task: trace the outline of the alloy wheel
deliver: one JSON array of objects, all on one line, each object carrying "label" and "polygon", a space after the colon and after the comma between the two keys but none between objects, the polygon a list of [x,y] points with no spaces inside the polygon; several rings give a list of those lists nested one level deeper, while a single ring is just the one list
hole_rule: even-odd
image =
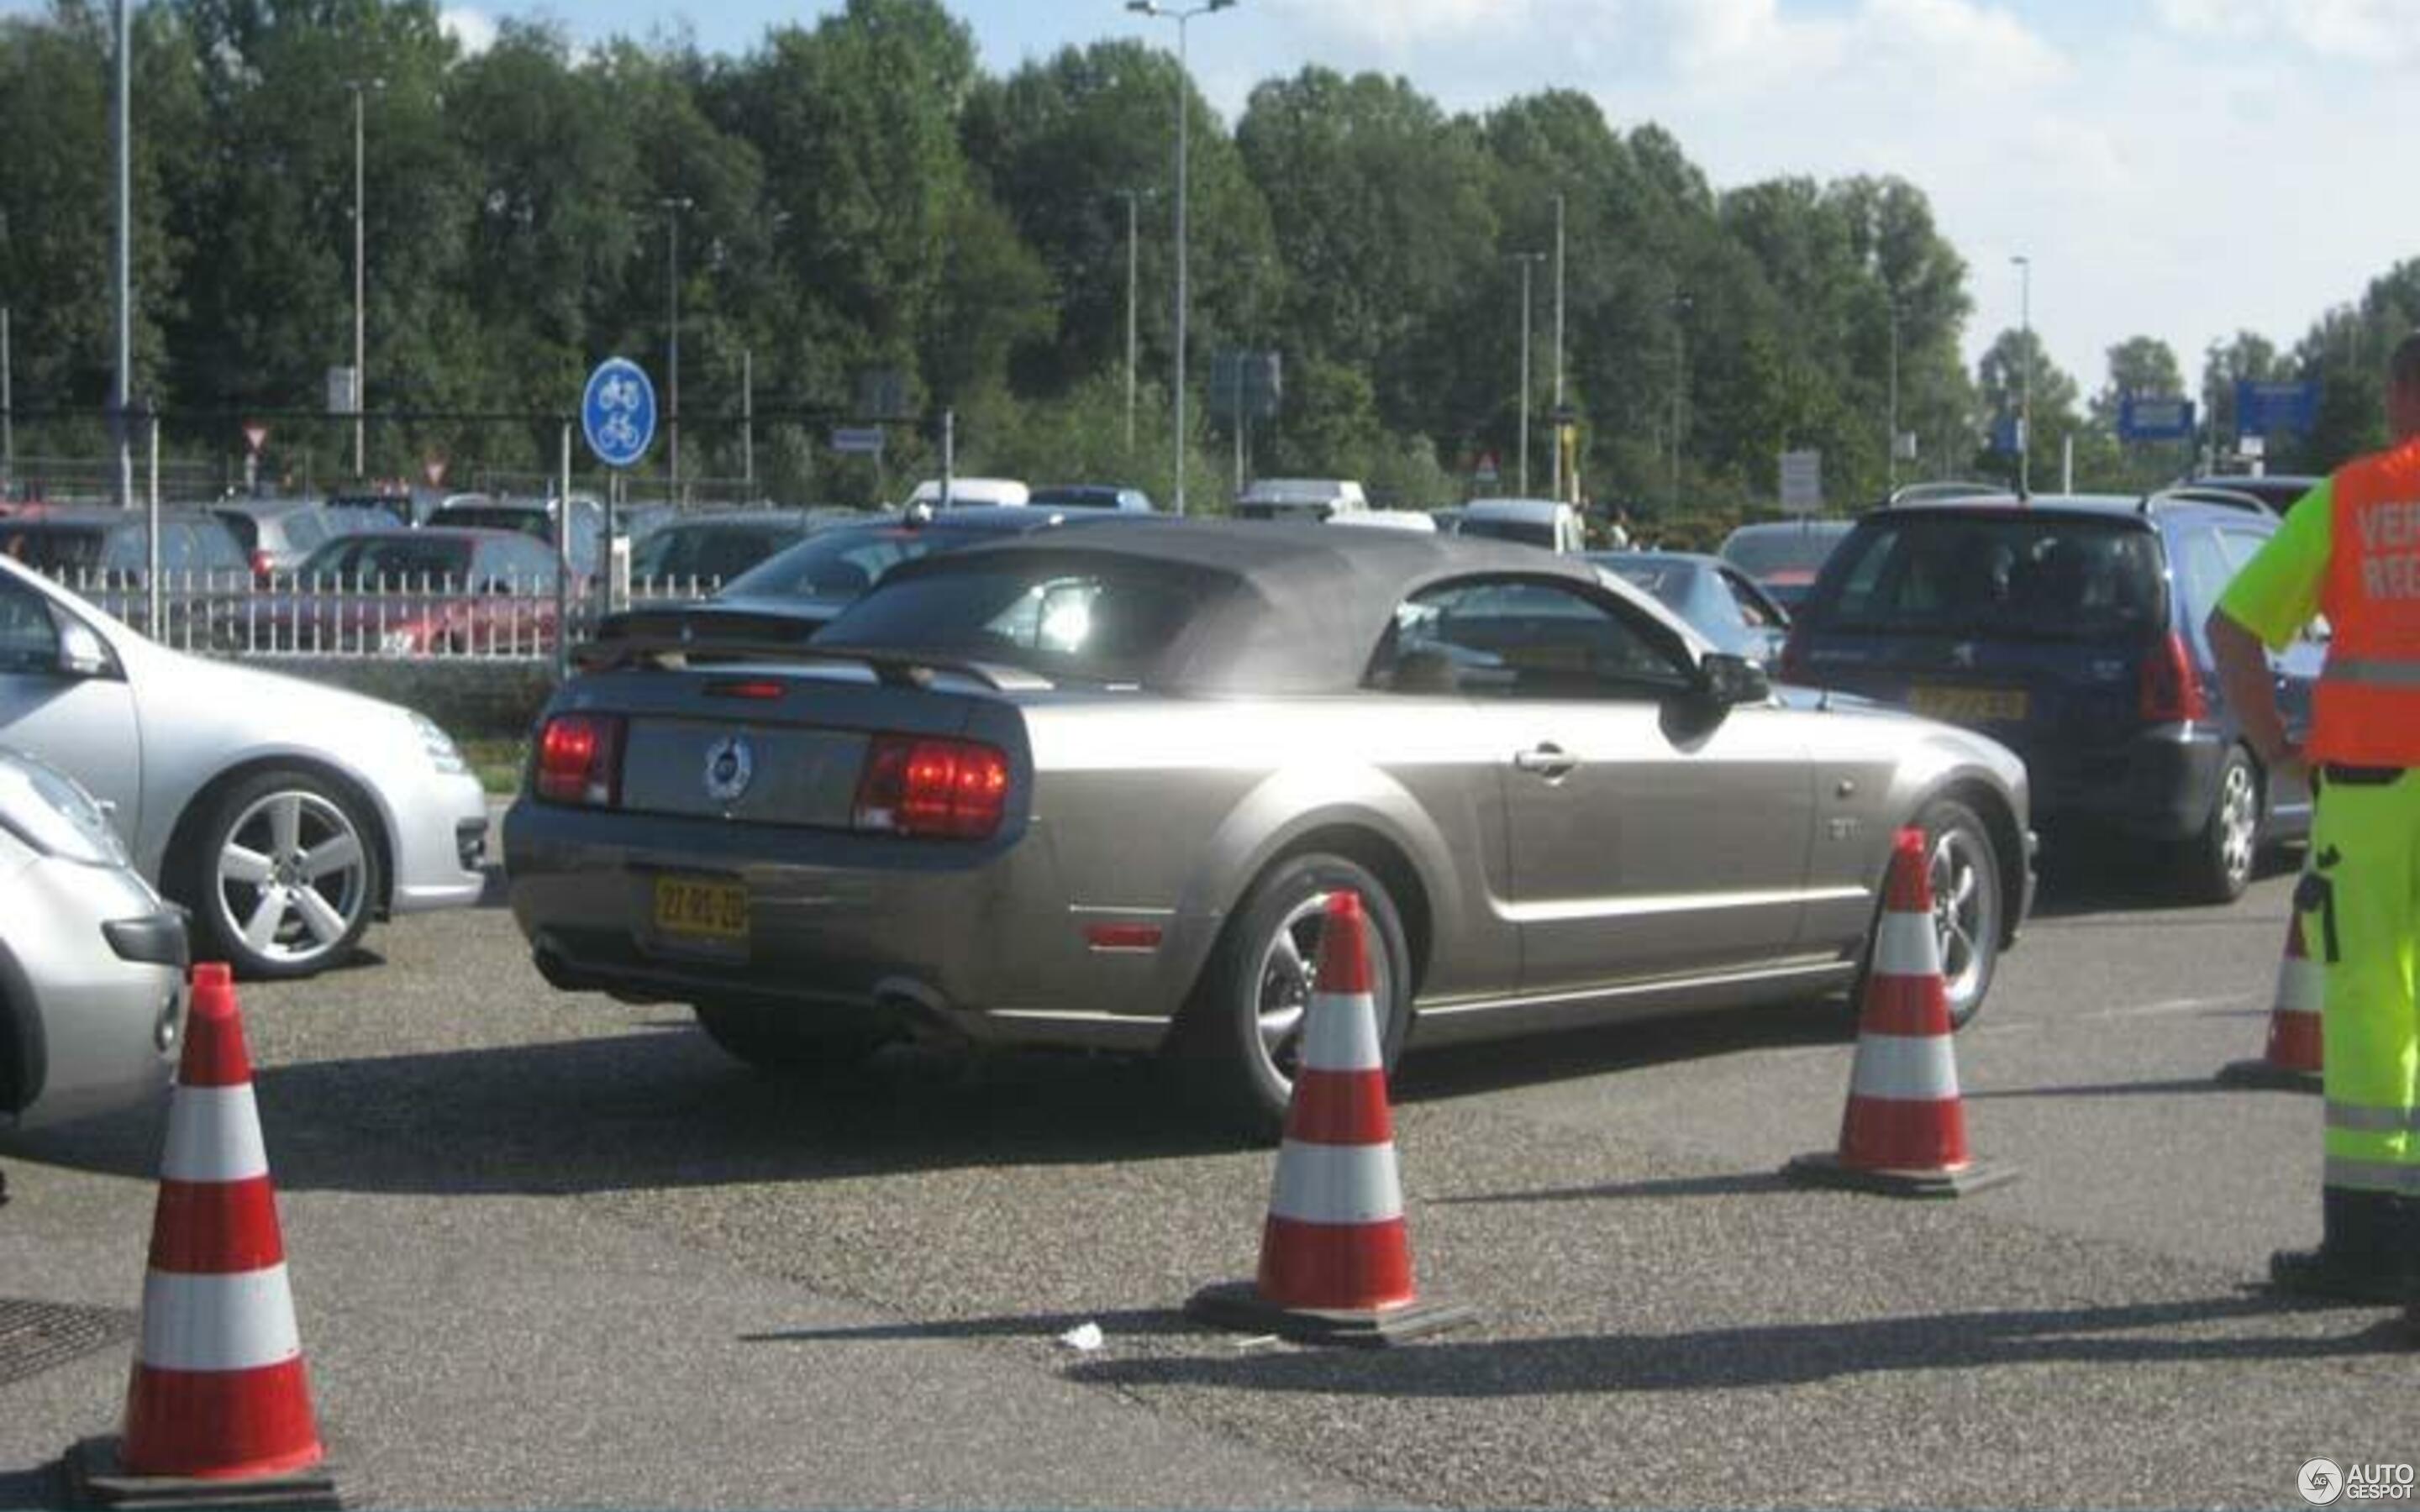
[{"label": "alloy wheel", "polygon": [[365,839],[344,809],[318,794],[291,790],[270,793],[245,808],[226,830],[213,864],[217,905],[248,949],[264,961],[289,967],[316,961],[343,942],[368,905],[371,872]]}]

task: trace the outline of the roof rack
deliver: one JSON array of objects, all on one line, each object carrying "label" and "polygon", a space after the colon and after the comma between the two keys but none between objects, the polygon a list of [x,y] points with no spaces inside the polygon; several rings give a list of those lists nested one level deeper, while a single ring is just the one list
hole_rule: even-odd
[{"label": "roof rack", "polygon": [[2010,495],[2011,490],[2002,485],[1961,480],[1942,480],[1909,484],[1892,490],[1885,500],[1885,507],[1913,503],[1969,498],[2005,496]]},{"label": "roof rack", "polygon": [[2152,491],[2144,495],[2138,505],[2138,512],[2149,515],[2156,505],[2174,503],[2196,503],[2241,510],[2266,517],[2273,514],[2271,508],[2257,496],[2243,491],[2211,486],[2185,486]]}]

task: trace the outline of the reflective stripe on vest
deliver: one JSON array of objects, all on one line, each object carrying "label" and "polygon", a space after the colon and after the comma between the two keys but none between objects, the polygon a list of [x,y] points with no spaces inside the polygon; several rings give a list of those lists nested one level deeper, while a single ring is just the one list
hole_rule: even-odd
[{"label": "reflective stripe on vest", "polygon": [[2314,691],[2308,753],[2314,761],[2381,766],[2420,766],[2420,438],[2389,451],[2357,458],[2332,478],[2331,552],[2319,604],[2334,627],[2330,656]]},{"label": "reflective stripe on vest", "polygon": [[2331,659],[2321,671],[2321,680],[2383,687],[2420,687],[2420,657],[2403,659],[2366,658]]}]

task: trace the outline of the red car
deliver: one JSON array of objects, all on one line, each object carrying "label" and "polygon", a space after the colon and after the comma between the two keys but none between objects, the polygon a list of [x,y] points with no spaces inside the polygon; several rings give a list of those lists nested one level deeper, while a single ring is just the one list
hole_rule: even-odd
[{"label": "red car", "polygon": [[539,655],[553,645],[557,564],[551,549],[528,536],[501,530],[433,527],[362,532],[328,542],[264,593],[223,613],[214,639],[221,648],[367,655]]}]

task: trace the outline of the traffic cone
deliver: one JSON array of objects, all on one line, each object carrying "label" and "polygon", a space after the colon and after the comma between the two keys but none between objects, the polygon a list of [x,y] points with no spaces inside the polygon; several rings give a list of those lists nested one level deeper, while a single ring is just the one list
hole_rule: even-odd
[{"label": "traffic cone", "polygon": [[140,1336],[129,1389],[122,1438],[85,1440],[66,1457],[70,1489],[79,1505],[225,1505],[336,1508],[341,1504],[314,1422],[244,1038],[228,966],[202,963],[192,969],[186,1040],[172,1101],[143,1303]]},{"label": "traffic cone", "polygon": [[2285,947],[2277,979],[2264,1057],[2227,1063],[2216,1078],[2227,1086],[2319,1093],[2322,1088],[2322,1033],[2323,967],[2309,959],[2303,939],[2303,917],[2299,911],[2289,915]]},{"label": "traffic cone", "polygon": [[1362,905],[1357,894],[1332,893],[1325,912],[1316,975],[1264,1233],[1257,1281],[1206,1287],[1187,1302],[1187,1315],[1217,1326],[1274,1334],[1302,1342],[1383,1345],[1446,1328],[1474,1317],[1471,1308],[1418,1300],[1403,1206]]},{"label": "traffic cone", "polygon": [[1793,1180],[1903,1196],[1953,1197],[1998,1184],[2017,1175],[2013,1166],[1978,1163],[1969,1151],[1950,1040],[1951,1030],[1935,931],[1927,843],[1920,829],[1899,831],[1886,881],[1885,903],[1861,1004],[1860,1032],[1838,1150],[1799,1156],[1784,1171]]}]

